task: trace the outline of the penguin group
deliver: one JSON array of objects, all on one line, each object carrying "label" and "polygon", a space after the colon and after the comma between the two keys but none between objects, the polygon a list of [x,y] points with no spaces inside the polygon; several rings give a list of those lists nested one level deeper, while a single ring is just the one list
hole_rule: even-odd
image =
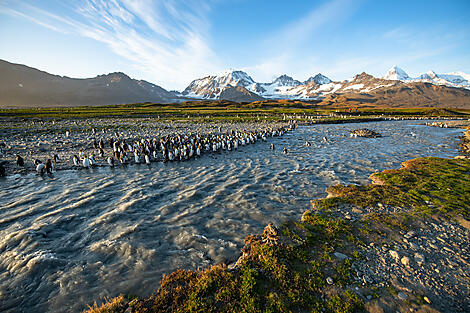
[{"label": "penguin group", "polygon": [[[38,174],[43,175],[47,173],[50,174],[52,173],[55,167],[55,164],[59,161],[59,157],[58,154],[54,154],[52,158],[47,159],[45,164],[40,159],[36,159],[32,162],[35,169]],[[16,154],[16,165],[19,167],[25,167],[25,160],[20,154]]]},{"label": "penguin group", "polygon": [[[97,164],[96,155],[103,159],[109,166],[113,167],[118,164],[126,164],[130,163],[141,164],[149,164],[156,161],[170,162],[175,161],[184,161],[199,157],[205,153],[211,153],[223,151],[232,151],[237,149],[242,146],[256,143],[259,140],[266,141],[268,137],[282,136],[287,131],[293,128],[289,128],[281,127],[279,128],[271,128],[259,131],[235,131],[233,130],[228,133],[224,133],[176,135],[169,135],[158,138],[131,140],[119,139],[111,137],[106,140],[93,138],[91,144],[95,152],[87,154],[81,149],[78,154],[73,155],[72,161],[75,166],[80,166],[86,168],[91,167]],[[112,151],[111,155],[106,156],[105,152],[108,148]]]}]

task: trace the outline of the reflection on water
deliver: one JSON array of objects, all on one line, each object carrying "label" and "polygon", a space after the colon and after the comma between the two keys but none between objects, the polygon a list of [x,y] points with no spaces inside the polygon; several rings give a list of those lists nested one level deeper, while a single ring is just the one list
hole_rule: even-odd
[{"label": "reflection on water", "polygon": [[[457,152],[457,136],[461,134],[461,130],[424,127],[415,121],[392,121],[388,122],[302,127],[281,137],[271,138],[267,142],[242,147],[237,151],[206,155],[199,159],[186,162],[129,166],[125,168],[102,168],[78,171],[63,171],[51,176],[40,177],[34,174],[9,177],[0,181],[0,309],[13,312],[79,311],[95,300],[124,293],[147,296],[157,289],[162,275],[178,268],[194,269],[219,262],[230,262],[237,258],[245,236],[260,232],[268,222],[279,223],[288,218],[298,218],[308,206],[311,199],[325,196],[325,187],[340,183],[367,183],[369,175],[376,170],[399,167],[401,161],[420,156],[453,157]],[[347,130],[365,127],[381,132],[384,137],[375,139],[349,138]],[[288,149],[287,155],[282,152],[284,146]],[[275,150],[269,149],[272,142]]]}]

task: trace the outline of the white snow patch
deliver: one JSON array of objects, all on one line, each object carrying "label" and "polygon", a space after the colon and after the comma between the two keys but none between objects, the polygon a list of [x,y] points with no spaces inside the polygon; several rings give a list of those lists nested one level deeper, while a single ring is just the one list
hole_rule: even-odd
[{"label": "white snow patch", "polygon": [[356,84],[349,86],[343,89],[346,90],[352,89],[357,90],[362,89],[364,86],[364,84]]}]

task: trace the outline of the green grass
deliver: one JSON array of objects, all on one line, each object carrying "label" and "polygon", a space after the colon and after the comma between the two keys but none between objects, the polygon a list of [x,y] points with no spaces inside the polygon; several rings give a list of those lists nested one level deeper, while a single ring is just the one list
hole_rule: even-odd
[{"label": "green grass", "polygon": [[349,118],[357,118],[357,114],[368,116],[379,116],[383,115],[392,116],[465,116],[470,114],[469,110],[424,108],[414,109],[378,109],[370,108],[364,109],[360,108],[358,113],[344,112],[344,109],[320,106],[318,101],[309,102],[288,100],[270,101],[261,101],[250,103],[239,103],[220,100],[218,101],[197,101],[167,104],[151,103],[139,103],[120,105],[45,108],[7,109],[0,109],[0,117],[33,118],[82,118],[105,117],[138,117],[147,116],[173,120],[193,120],[203,122],[210,120],[218,120],[239,121],[264,119],[269,120],[280,120],[284,114],[295,114],[300,118],[304,115],[317,115],[325,117],[336,112],[349,115]]}]

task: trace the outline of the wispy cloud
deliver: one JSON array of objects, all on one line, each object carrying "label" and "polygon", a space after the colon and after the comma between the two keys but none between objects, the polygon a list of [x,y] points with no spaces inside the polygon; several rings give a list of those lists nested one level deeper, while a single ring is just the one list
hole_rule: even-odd
[{"label": "wispy cloud", "polygon": [[[278,29],[274,30],[271,34],[267,35],[267,39],[263,41],[261,49],[265,52],[259,62],[245,69],[252,71],[258,77],[265,80],[270,79],[280,74],[296,72],[302,75],[307,75],[306,68],[312,68],[308,65],[308,60],[303,58],[304,62],[299,62],[299,56],[308,44],[315,40],[315,35],[334,24],[340,22],[353,14],[362,1],[344,0],[332,0],[314,8],[299,18],[283,25]],[[312,61],[316,58],[311,55],[308,59]]]},{"label": "wispy cloud", "polygon": [[47,11],[36,5],[23,4],[13,8],[0,7],[1,12],[23,18],[58,32],[75,34],[99,41],[109,46],[113,52],[132,62],[135,68],[146,74],[153,82],[164,82],[164,87],[181,88],[195,77],[214,71],[220,70],[217,58],[210,46],[209,26],[207,16],[210,11],[210,2],[202,3],[196,0],[167,0],[158,2],[147,0],[84,0],[77,3],[73,2],[67,5],[67,14],[63,15],[58,12]]}]

